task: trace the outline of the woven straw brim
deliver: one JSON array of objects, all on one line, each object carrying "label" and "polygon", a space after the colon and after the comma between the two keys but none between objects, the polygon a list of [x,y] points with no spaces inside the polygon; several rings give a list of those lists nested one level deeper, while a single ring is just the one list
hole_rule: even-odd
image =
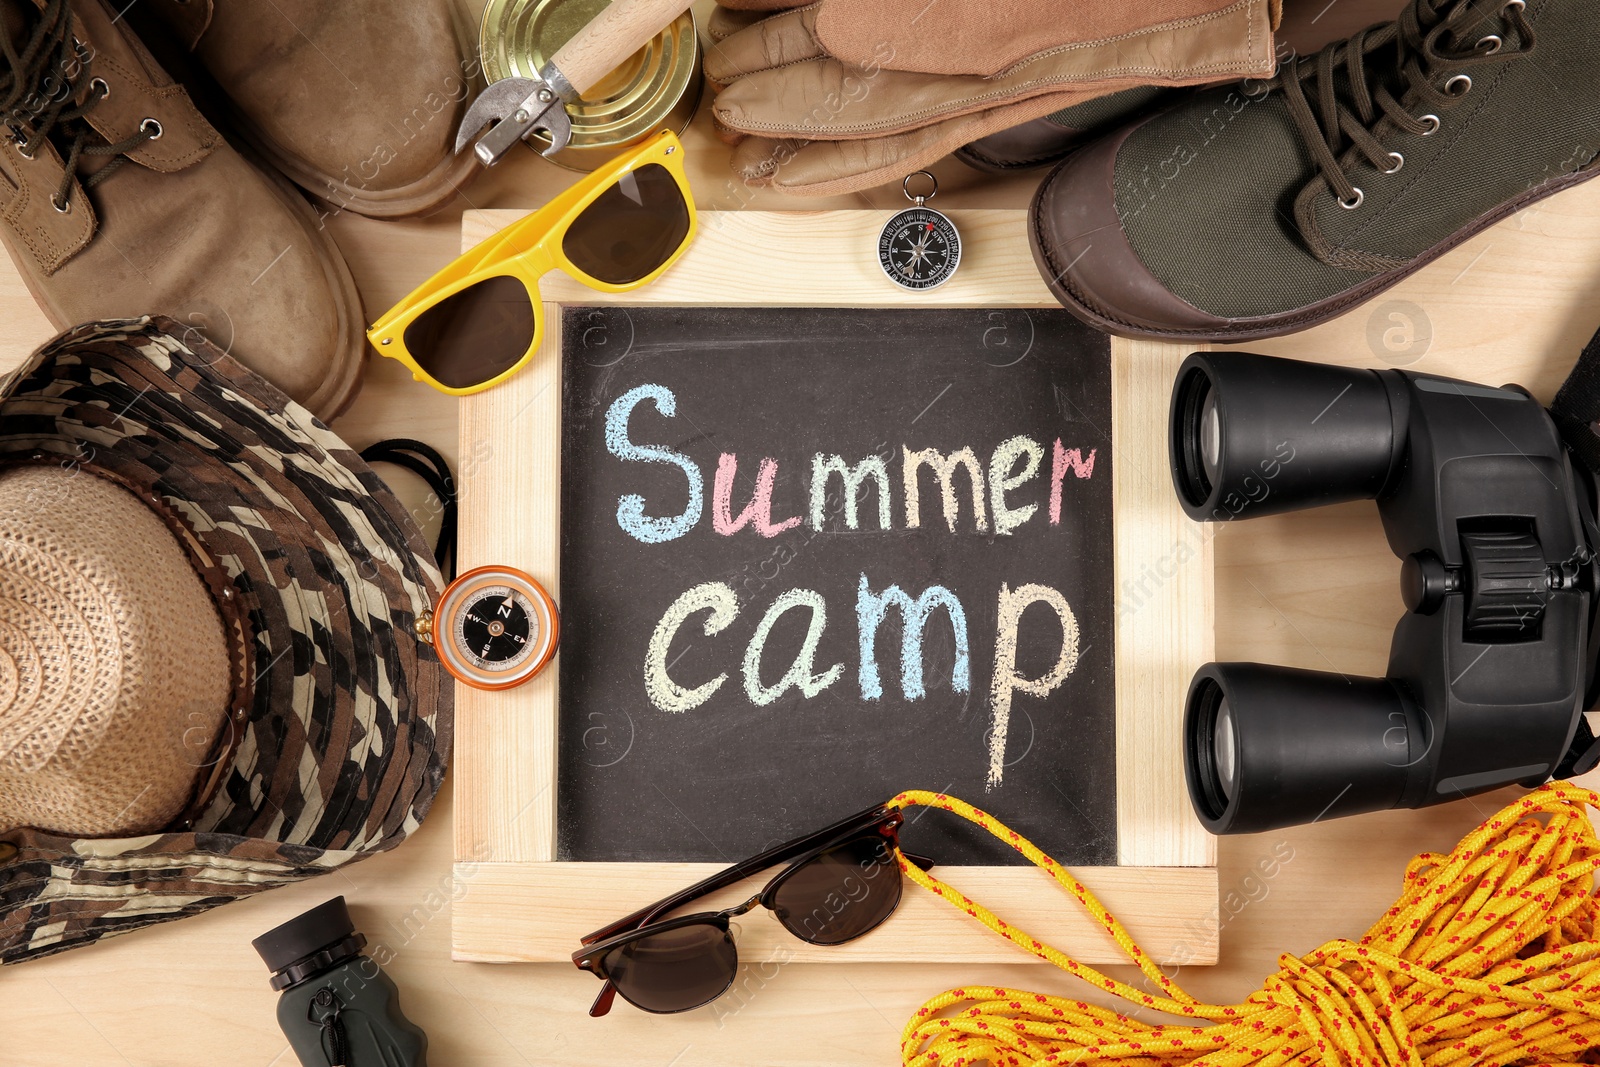
[{"label": "woven straw brim", "polygon": [[194,913],[264,889],[316,875],[400,843],[423,819],[443,778],[451,737],[453,686],[430,648],[414,637],[414,620],[438,598],[442,582],[420,530],[372,469],[302,407],[178,322],[157,318],[85,324],[58,337],[0,385],[0,461],[43,454],[75,462],[152,493],[182,520],[225,571],[249,623],[253,697],[239,743],[220,789],[190,831],[120,839],[71,839],[26,829],[0,833],[0,962],[13,962],[82,945],[112,934]]}]

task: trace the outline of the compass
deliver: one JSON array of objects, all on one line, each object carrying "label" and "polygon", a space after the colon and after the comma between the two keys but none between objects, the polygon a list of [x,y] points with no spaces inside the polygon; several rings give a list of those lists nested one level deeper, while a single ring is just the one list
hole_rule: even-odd
[{"label": "compass", "polygon": [[551,660],[557,644],[559,623],[556,607],[548,593],[530,576],[511,567],[489,566],[468,571],[449,585],[433,610],[417,620],[419,633],[434,646],[447,670],[460,681],[477,689],[494,690],[510,688],[530,680]]},{"label": "compass", "polygon": [[[924,205],[937,193],[937,181],[930,172],[920,171],[906,177],[902,184],[903,192],[914,204],[890,218],[880,233],[877,250],[880,267],[891,280],[905,288],[918,291],[930,290],[941,285],[954,274],[959,264],[961,251],[960,235],[949,217]],[[931,184],[929,191],[920,195],[912,194],[909,187],[911,178],[925,176]]]}]

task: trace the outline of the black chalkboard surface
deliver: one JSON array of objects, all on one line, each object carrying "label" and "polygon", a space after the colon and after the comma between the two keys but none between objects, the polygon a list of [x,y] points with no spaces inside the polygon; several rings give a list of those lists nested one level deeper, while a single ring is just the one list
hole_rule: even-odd
[{"label": "black chalkboard surface", "polygon": [[[563,321],[558,856],[562,861],[734,861],[912,787],[950,792],[992,811],[1064,863],[1107,866],[1117,861],[1110,360],[1108,340],[1059,310],[860,310],[565,307]],[[915,820],[903,840],[942,863],[1016,863],[1020,856],[938,815]]]}]

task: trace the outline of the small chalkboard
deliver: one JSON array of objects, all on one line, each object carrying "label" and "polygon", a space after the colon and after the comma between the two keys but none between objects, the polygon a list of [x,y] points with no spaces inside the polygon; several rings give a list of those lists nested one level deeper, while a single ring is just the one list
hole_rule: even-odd
[{"label": "small chalkboard", "polygon": [[[964,242],[962,271],[934,292],[906,292],[881,275],[871,251],[882,211],[701,211],[695,242],[665,276],[636,291],[602,294],[555,271],[541,279],[543,343],[523,371],[460,404],[461,566],[513,565],[535,577],[560,605],[561,649],[529,684],[497,693],[458,687],[454,762],[453,954],[462,961],[566,961],[584,934],[757,851],[910,789],[942,790],[982,806],[1063,860],[1161,963],[1214,963],[1219,925],[1215,847],[1188,805],[1181,764],[1182,703],[1195,667],[1213,657],[1210,529],[1188,521],[1171,487],[1164,441],[1172,379],[1188,348],[1107,339],[1080,326],[1057,306],[1029,256],[1026,211],[956,211]],[[944,813],[917,808],[902,833],[907,847],[933,857],[957,889],[1087,964],[1126,962],[1122,948],[1048,876]],[[908,888],[892,921],[846,946],[813,947],[760,919],[741,924],[740,959],[1021,962],[1034,959],[933,894]],[[469,246],[511,222],[510,212],[467,212],[463,238]],[[737,906],[760,888],[759,877],[696,903],[707,910]]]},{"label": "small chalkboard", "polygon": [[[733,861],[916,786],[987,804],[1060,861],[1084,866],[1117,862],[1112,533],[1111,373],[1108,340],[1061,310],[565,307],[563,329],[561,496],[562,683],[559,701],[558,859],[581,861]],[[906,845],[949,864],[1024,861],[961,821],[933,818],[908,829]]]}]

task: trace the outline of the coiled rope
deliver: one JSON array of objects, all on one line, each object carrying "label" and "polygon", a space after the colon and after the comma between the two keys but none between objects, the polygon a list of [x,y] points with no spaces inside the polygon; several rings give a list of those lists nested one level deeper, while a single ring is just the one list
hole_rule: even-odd
[{"label": "coiled rope", "polygon": [[1600,942],[1595,941],[1595,881],[1600,849],[1587,809],[1600,809],[1600,793],[1554,781],[1508,806],[1463,838],[1450,854],[1420,853],[1407,866],[1401,897],[1358,943],[1337,938],[1304,957],[1280,955],[1280,969],[1241,1004],[1203,1004],[1169,978],[1071,872],[993,817],[953,797],[920,791],[901,793],[894,807],[928,806],[950,811],[990,831],[1050,874],[1105,928],[1158,992],[1150,993],[1115,980],[1030,936],[901,857],[902,873],[1025,950],[1140,1008],[1206,1023],[1152,1025],[1084,1001],[989,986],[949,990],[924,1003],[904,1028],[901,1053],[906,1067],[1065,1065],[1135,1067],[1315,1067],[1504,1067],[1600,1063]]}]

